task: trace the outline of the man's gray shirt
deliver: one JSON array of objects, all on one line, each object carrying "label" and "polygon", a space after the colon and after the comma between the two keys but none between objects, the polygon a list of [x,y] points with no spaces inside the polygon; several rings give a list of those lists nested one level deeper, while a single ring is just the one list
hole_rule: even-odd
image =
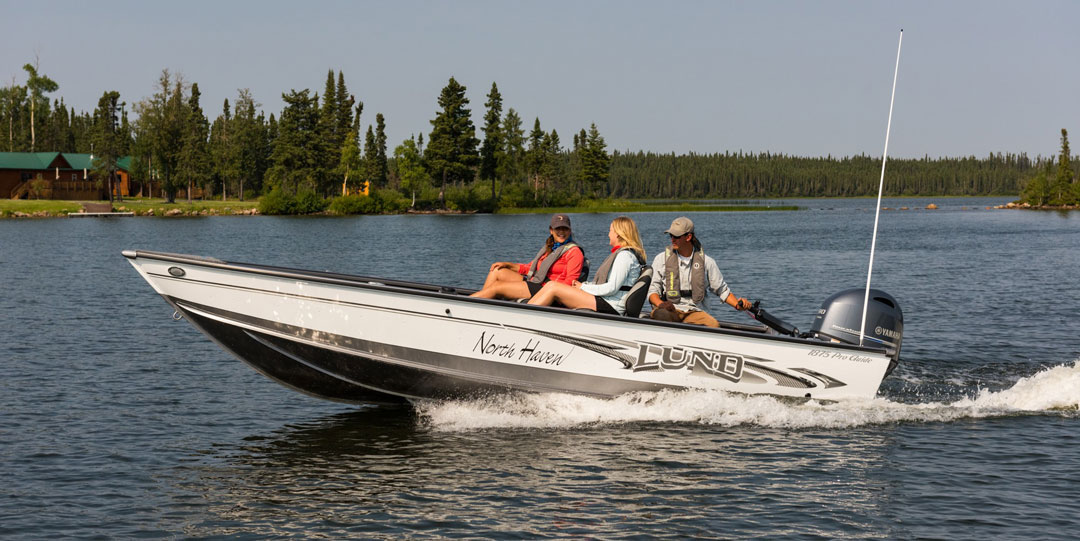
[{"label": "man's gray shirt", "polygon": [[[726,283],[714,259],[704,253],[704,257],[707,288],[724,301],[730,293],[730,289]],[[656,254],[652,263],[653,274],[654,278],[650,287],[650,295],[655,292],[663,299],[666,276],[666,266],[667,250]],[[676,309],[686,312],[693,311],[707,311],[707,294],[700,304],[695,303],[690,296],[682,296],[675,305]],[[691,264],[694,256],[690,258],[679,258],[680,283],[683,290],[690,290]]]}]

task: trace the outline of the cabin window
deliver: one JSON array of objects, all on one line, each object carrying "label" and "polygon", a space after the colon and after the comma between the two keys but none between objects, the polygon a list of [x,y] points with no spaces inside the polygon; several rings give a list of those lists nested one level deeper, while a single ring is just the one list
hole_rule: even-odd
[{"label": "cabin window", "polygon": [[78,177],[77,173],[72,173],[71,176],[71,180],[73,181],[77,181],[78,179]]}]

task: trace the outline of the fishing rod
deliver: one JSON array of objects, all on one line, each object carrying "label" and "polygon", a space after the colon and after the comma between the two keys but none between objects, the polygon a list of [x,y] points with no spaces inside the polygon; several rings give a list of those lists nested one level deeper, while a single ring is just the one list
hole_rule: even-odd
[{"label": "fishing rod", "polygon": [[863,345],[865,334],[867,307],[869,299],[871,279],[881,205],[884,177],[887,158],[887,153],[895,93],[902,43],[903,29],[901,29],[899,41],[890,103],[880,179],[876,208],[869,264],[859,336],[859,344]]}]

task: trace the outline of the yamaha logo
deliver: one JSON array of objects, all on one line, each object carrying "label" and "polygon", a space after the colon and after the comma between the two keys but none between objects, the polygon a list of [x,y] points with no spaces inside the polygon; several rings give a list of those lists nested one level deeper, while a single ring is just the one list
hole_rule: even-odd
[{"label": "yamaha logo", "polygon": [[875,334],[886,336],[893,339],[900,339],[900,333],[894,330],[884,328],[878,325],[875,329]]}]

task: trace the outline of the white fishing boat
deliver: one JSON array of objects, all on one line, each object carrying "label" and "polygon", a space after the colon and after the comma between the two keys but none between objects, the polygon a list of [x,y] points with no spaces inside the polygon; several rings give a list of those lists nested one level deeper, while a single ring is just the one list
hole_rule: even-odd
[{"label": "white fishing boat", "polygon": [[[627,317],[469,297],[468,290],[402,281],[223,261],[212,258],[143,251],[123,251],[123,255],[180,316],[256,370],[286,386],[320,398],[351,403],[401,402],[410,400],[476,397],[505,392],[566,393],[599,397],[668,389],[700,389],[833,400],[872,397],[899,360],[904,318],[894,298],[879,290],[869,290],[867,305],[861,289],[844,291],[826,300],[805,334],[755,308],[760,324],[721,323],[720,329],[636,318],[647,289],[647,274],[638,282]],[[866,333],[861,333],[864,305]]]}]

